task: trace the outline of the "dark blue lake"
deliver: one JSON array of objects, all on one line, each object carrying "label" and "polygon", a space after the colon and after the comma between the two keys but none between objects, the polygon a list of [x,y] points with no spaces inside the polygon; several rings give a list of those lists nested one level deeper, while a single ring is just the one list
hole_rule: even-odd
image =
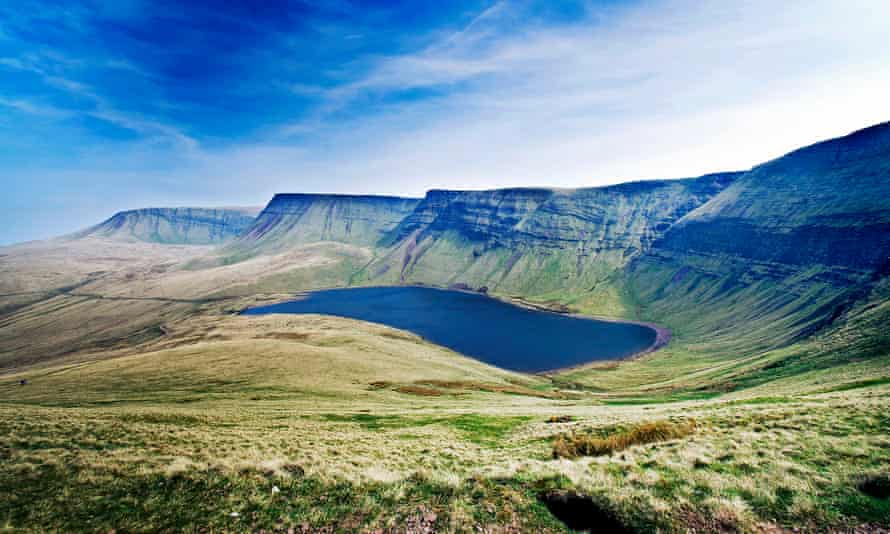
[{"label": "dark blue lake", "polygon": [[432,342],[501,368],[526,372],[539,372],[575,366],[596,360],[620,359],[645,350],[655,342],[656,330],[642,325],[608,322],[519,307],[479,294],[430,288],[403,286],[335,289],[310,292],[299,300],[248,309],[242,313],[249,315],[274,313],[325,314],[379,323],[415,333]]}]

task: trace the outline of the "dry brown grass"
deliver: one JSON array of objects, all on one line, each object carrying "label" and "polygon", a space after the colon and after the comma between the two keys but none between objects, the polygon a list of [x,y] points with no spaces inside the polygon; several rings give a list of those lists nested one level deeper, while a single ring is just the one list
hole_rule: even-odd
[{"label": "dry brown grass", "polygon": [[696,425],[695,420],[690,419],[681,423],[675,423],[668,421],[658,421],[639,424],[627,430],[614,433],[604,437],[575,433],[558,436],[554,443],[553,454],[555,458],[577,458],[583,456],[600,456],[614,453],[636,445],[642,445],[682,438],[687,436],[694,432]]},{"label": "dry brown grass", "polygon": [[551,416],[547,419],[547,423],[553,424],[558,423],[569,423],[574,421],[576,419],[570,415],[563,415],[557,416],[553,415],[555,416]]},{"label": "dry brown grass", "polygon": [[538,390],[519,385],[509,384],[499,384],[468,381],[432,380],[417,381],[417,384],[444,389],[451,389],[473,391],[481,391],[493,393],[502,393],[545,398],[550,399],[565,399],[572,398],[570,395],[563,392]]},{"label": "dry brown grass", "polygon": [[402,385],[394,388],[394,391],[405,394],[424,396],[441,396],[445,394],[445,392],[441,390],[433,388],[415,385]]}]

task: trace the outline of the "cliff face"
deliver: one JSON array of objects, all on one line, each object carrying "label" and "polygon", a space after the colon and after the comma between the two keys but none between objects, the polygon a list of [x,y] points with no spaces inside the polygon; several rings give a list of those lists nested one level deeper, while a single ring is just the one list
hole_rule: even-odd
[{"label": "cliff face", "polygon": [[289,246],[325,241],[333,241],[362,246],[372,246],[412,211],[419,201],[415,199],[380,196],[303,194],[278,194],[272,199],[253,224],[238,240],[233,246],[259,251],[268,252],[280,250]]},{"label": "cliff face", "polygon": [[843,137],[809,146],[755,168],[727,190],[687,218],[669,233],[663,247],[712,254],[730,251],[751,259],[800,266],[818,264],[871,272],[886,260],[890,242],[890,122]]},{"label": "cliff face", "polygon": [[741,325],[752,333],[751,339],[758,338],[769,344],[785,342],[811,333],[836,320],[868,291],[873,279],[890,264],[890,124],[882,124],[853,134],[807,147],[752,169],[716,197],[679,221],[628,268],[628,279],[653,318],[686,325],[697,334],[715,336]]},{"label": "cliff face", "polygon": [[628,183],[609,187],[568,190],[523,188],[485,191],[431,190],[423,200],[343,195],[278,195],[234,245],[240,252],[261,253],[318,241],[334,241],[360,246],[373,252],[373,259],[362,267],[348,266],[352,283],[415,283],[465,287],[562,304],[593,313],[638,317],[659,322],[706,348],[708,354],[748,354],[794,341],[835,323],[872,291],[874,280],[890,273],[890,124],[882,124],[841,138],[806,147],[746,172],[714,174],[692,179]]},{"label": "cliff face", "polygon": [[228,208],[224,209],[200,208],[146,208],[120,212],[98,225],[73,235],[74,238],[90,236],[99,236],[118,240],[151,242],[169,244],[192,244],[196,245],[217,244],[229,241],[237,236],[253,223],[255,213],[259,210],[252,208]]},{"label": "cliff face", "polygon": [[630,183],[611,187],[573,190],[511,189],[488,191],[431,191],[412,213],[379,243],[388,249],[366,271],[367,280],[383,282],[419,282],[440,285],[459,285],[542,298],[566,297],[580,288],[587,293],[645,249],[676,221],[720,192],[738,176],[734,172],[686,180]]},{"label": "cliff face", "polygon": [[393,244],[414,234],[435,235],[453,231],[473,241],[496,243],[501,241],[521,222],[554,194],[551,189],[517,188],[485,191],[457,191],[431,190],[410,216],[383,240],[381,244]]}]

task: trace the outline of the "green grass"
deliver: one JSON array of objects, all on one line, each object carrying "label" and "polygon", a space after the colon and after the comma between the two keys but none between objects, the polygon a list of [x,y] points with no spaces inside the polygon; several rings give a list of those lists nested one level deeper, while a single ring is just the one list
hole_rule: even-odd
[{"label": "green grass", "polygon": [[457,430],[462,438],[473,443],[494,447],[499,446],[506,435],[524,423],[528,422],[532,418],[519,416],[511,417],[485,416],[477,414],[468,414],[446,417],[416,417],[385,415],[359,414],[346,415],[336,414],[324,414],[321,419],[331,422],[356,423],[366,430],[373,431],[382,431],[434,425],[443,425]]},{"label": "green grass", "polygon": [[110,531],[123,527],[128,531],[150,532],[201,531],[247,531],[327,528],[342,531],[400,527],[411,521],[439,529],[455,524],[511,524],[525,531],[562,532],[565,528],[537,501],[534,488],[515,480],[505,480],[495,484],[482,480],[469,480],[455,487],[444,486],[416,476],[397,485],[373,484],[326,483],[314,478],[271,474],[248,470],[236,473],[213,470],[179,472],[173,475],[132,473],[95,469],[84,478],[82,466],[45,463],[0,470],[0,492],[7,497],[0,501],[0,522],[7,527],[49,531]]}]

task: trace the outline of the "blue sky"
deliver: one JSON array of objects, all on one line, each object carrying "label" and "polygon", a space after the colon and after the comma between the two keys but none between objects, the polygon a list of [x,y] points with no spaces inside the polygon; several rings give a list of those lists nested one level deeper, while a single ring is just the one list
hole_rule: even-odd
[{"label": "blue sky", "polygon": [[541,2],[529,1],[293,2],[21,1],[0,3],[0,172],[4,185],[0,206],[0,244],[47,237],[83,228],[120,210],[146,206],[262,205],[276,192],[341,192],[420,195],[429,188],[484,188],[533,185],[583,187],[636,179],[692,176],[711,171],[746,168],[802,145],[890,119],[890,39],[886,38],[890,4],[883,0],[739,1],[689,0]]}]

